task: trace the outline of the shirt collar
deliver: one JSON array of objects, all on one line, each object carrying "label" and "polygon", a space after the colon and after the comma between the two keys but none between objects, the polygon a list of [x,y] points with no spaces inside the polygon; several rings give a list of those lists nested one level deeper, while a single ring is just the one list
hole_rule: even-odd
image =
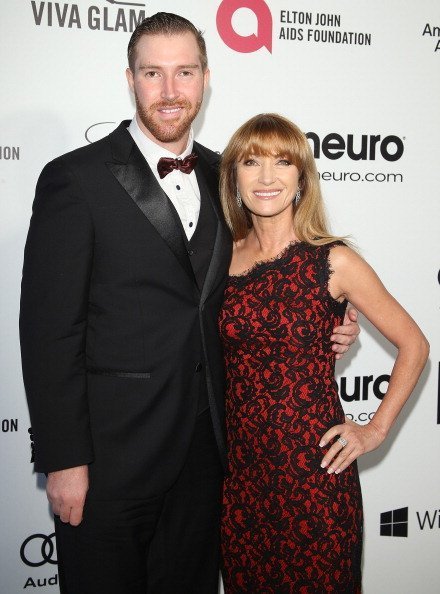
[{"label": "shirt collar", "polygon": [[[138,123],[135,115],[128,128],[129,131],[147,161],[157,163],[161,157],[167,157],[176,158],[175,154],[159,145],[144,134]],[[193,130],[191,126],[186,149],[185,147],[184,151],[176,157],[182,159],[191,153],[193,149],[194,137]]]}]

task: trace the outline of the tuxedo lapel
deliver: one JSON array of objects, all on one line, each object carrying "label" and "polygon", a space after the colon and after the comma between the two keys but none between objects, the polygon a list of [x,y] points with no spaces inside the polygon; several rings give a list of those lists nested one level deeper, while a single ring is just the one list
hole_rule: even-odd
[{"label": "tuxedo lapel", "polygon": [[217,227],[214,241],[211,261],[206,275],[204,284],[202,288],[201,304],[206,300],[215,284],[217,278],[224,275],[229,263],[231,242],[230,235],[223,218],[220,208],[218,197],[218,176],[216,166],[208,163],[197,147],[197,142],[194,148],[199,157],[195,170],[201,195],[207,197],[211,203],[217,219]]},{"label": "tuxedo lapel", "polygon": [[173,208],[167,196],[160,186],[146,161],[126,128],[129,122],[122,122],[120,126],[109,136],[115,161],[106,163],[108,168],[140,210],[153,226],[168,246],[184,269],[195,283],[195,278],[182,233],[173,212]]},{"label": "tuxedo lapel", "polygon": [[230,235],[226,227],[219,222],[217,227],[217,231],[210,265],[206,276],[202,291],[200,302],[203,304],[208,297],[216,283],[216,279],[220,276],[224,276],[229,265],[230,255],[230,249],[226,249],[231,245]]}]

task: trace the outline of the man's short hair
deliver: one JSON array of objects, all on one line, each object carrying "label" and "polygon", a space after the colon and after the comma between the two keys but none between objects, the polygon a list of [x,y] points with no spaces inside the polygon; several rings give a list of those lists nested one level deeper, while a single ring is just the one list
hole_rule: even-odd
[{"label": "man's short hair", "polygon": [[165,12],[159,12],[144,19],[135,29],[130,39],[127,50],[129,67],[134,73],[134,69],[136,54],[136,47],[139,40],[143,35],[177,35],[188,32],[193,34],[199,47],[202,70],[204,73],[208,66],[207,54],[205,41],[201,31],[196,28],[190,21],[179,15]]}]

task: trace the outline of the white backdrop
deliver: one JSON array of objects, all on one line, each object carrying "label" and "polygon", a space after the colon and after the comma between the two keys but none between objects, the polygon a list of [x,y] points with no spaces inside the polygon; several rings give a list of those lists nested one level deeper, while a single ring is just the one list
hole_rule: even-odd
[{"label": "white backdrop", "polygon": [[[365,511],[364,593],[369,594],[432,594],[440,592],[440,570],[439,375],[440,345],[438,318],[439,264],[440,110],[440,3],[436,0],[357,0],[244,0],[116,2],[112,0],[79,0],[75,3],[8,0],[0,8],[1,69],[0,154],[2,288],[1,293],[2,339],[1,343],[0,466],[2,476],[0,593],[15,594],[24,591],[57,592],[57,570],[51,536],[53,530],[42,479],[31,472],[28,432],[29,420],[22,386],[18,334],[18,309],[22,256],[36,180],[43,165],[53,157],[107,134],[122,120],[132,116],[135,110],[125,81],[126,47],[136,20],[160,10],[179,12],[205,31],[212,74],[211,85],[196,125],[197,140],[221,152],[232,132],[248,117],[264,110],[284,113],[312,136],[327,206],[335,233],[350,234],[391,291],[416,319],[431,342],[431,357],[418,388],[400,418],[386,445],[360,462]],[[361,340],[337,369],[345,410],[358,422],[365,422],[378,407],[395,351],[363,320]],[[400,514],[380,516],[400,508]]]}]

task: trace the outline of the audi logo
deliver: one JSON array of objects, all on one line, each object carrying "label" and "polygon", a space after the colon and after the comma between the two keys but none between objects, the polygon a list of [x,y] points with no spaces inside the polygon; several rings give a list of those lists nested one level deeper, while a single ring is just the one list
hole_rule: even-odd
[{"label": "audi logo", "polygon": [[[47,536],[43,534],[34,534],[25,539],[20,548],[20,557],[25,564],[31,567],[38,567],[47,563],[55,565],[57,564],[57,559],[53,557],[56,552],[55,539],[55,532]],[[37,541],[34,544],[33,541]]]}]

